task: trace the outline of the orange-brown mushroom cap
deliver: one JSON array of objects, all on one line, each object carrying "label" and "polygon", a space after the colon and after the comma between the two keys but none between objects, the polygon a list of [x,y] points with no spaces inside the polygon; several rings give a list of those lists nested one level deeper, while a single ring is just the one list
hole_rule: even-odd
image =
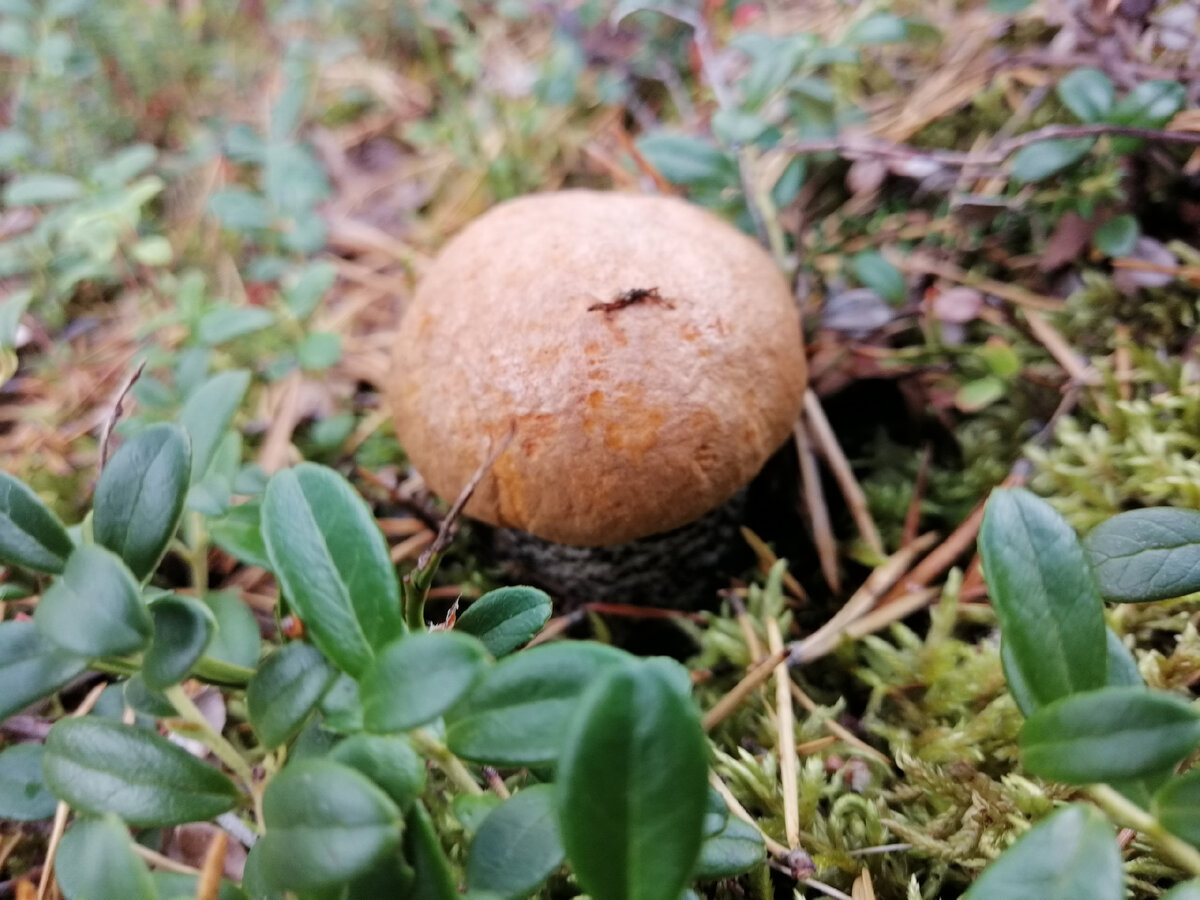
[{"label": "orange-brown mushroom cap", "polygon": [[787,437],[800,411],[807,380],[800,322],[788,285],[768,254],[750,238],[696,205],[675,198],[574,190],[528,196],[497,205],[449,241],[423,277],[398,330],[389,390],[399,441],[432,490],[447,500],[456,497],[492,451],[508,441],[466,506],[467,514],[491,524],[523,530],[550,541],[575,545],[610,545],[674,529],[721,505],[750,480]]}]

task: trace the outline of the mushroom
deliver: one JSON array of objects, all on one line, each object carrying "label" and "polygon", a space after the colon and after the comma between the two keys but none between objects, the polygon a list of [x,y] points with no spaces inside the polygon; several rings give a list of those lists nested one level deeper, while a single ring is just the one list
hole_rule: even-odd
[{"label": "mushroom", "polygon": [[[753,240],[707,211],[677,198],[582,190],[529,195],[497,205],[448,242],[423,276],[398,330],[388,391],[399,441],[431,490],[447,500],[456,497],[485,460],[504,445],[464,509],[466,514],[511,534],[528,534],[533,544],[612,548],[590,558],[640,559],[626,545],[681,546],[699,552],[688,526],[700,519],[733,521],[721,512],[785,441],[801,409],[807,374],[799,317],[788,285],[769,255]],[[605,583],[629,585],[617,574],[591,571],[584,599],[599,599]],[[564,551],[557,569],[576,570],[588,551]],[[567,592],[550,566],[530,576]]]}]

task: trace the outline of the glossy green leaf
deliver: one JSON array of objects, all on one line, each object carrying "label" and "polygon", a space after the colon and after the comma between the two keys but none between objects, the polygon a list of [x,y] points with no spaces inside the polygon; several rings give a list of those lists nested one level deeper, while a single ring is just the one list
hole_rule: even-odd
[{"label": "glossy green leaf", "polygon": [[156,424],[145,429],[120,446],[102,470],[95,492],[92,526],[95,542],[120,556],[139,581],[144,581],[154,572],[178,526],[187,490],[191,461],[189,437],[181,427],[170,424]]},{"label": "glossy green leaf", "polygon": [[1167,693],[1135,687],[1113,687],[1070,695],[1038,710],[1026,721],[1020,736],[1023,763],[1029,771],[1051,780],[1081,784],[1132,779],[1154,774],[1186,757],[1200,740],[1200,715],[1183,699]]},{"label": "glossy green leaf", "polygon": [[479,826],[469,848],[466,870],[468,888],[475,890],[488,890],[509,898],[523,898],[543,883],[563,862],[565,855],[558,829],[554,806],[554,787],[545,783],[525,788],[491,811]]},{"label": "glossy green leaf", "polygon": [[533,587],[515,586],[497,589],[486,593],[471,604],[457,619],[455,629],[475,636],[493,657],[498,658],[508,654],[527,643],[538,633],[552,613],[552,601],[545,592]]},{"label": "glossy green leaf", "polygon": [[1177,885],[1162,895],[1160,900],[1200,900],[1200,879],[1194,879]]},{"label": "glossy green leaf", "polygon": [[42,633],[62,648],[83,656],[93,657],[126,655],[144,649],[149,643],[153,629],[150,614],[140,595],[139,588],[130,571],[114,553],[96,545],[82,545],[72,553],[63,572],[45,592],[34,613],[34,619]]},{"label": "glossy green leaf", "polygon": [[306,463],[275,473],[268,485],[262,511],[262,533],[273,569],[289,602],[303,621],[314,643],[340,668],[358,678],[372,662],[375,652],[405,632],[398,583],[385,541],[368,508],[345,479],[333,471],[314,464]]},{"label": "glossy green leaf", "polygon": [[76,822],[63,836],[55,858],[55,873],[59,886],[67,900],[95,900],[99,898],[120,898],[124,900],[157,900],[158,896],[147,864],[134,852],[130,836],[124,824],[115,815],[107,815],[102,818],[84,819]]},{"label": "glossy green leaf", "polygon": [[710,785],[707,793],[705,817],[702,832],[705,839],[713,836],[724,829],[730,817],[729,809],[721,795]]},{"label": "glossy green leaf", "polygon": [[1102,605],[1093,577],[1073,530],[1049,504],[1024,489],[995,490],[988,502],[979,540],[985,578],[1010,656],[1010,665],[1020,669],[1020,679],[1036,704],[1045,704],[1074,692],[1103,687],[1107,682],[1107,654]]},{"label": "glossy green leaf", "polygon": [[1174,598],[1200,590],[1200,512],[1174,508],[1150,508],[1121,513],[1103,522],[1091,531],[1084,540],[1084,546],[1098,581],[1101,594],[1107,599],[1124,602],[1142,602]]},{"label": "glossy green leaf", "polygon": [[46,205],[77,199],[85,193],[84,185],[78,180],[65,174],[42,172],[14,176],[6,184],[3,191],[4,205],[9,207]]},{"label": "glossy green leaf", "polygon": [[206,657],[228,664],[249,669],[257,668],[261,643],[261,637],[257,620],[247,603],[235,592],[211,592],[200,598],[213,614],[218,626],[205,652]]},{"label": "glossy green leaf", "polygon": [[32,621],[0,621],[0,720],[4,719],[36,701],[53,693],[86,670],[89,659],[61,649],[47,640]]},{"label": "glossy green leaf", "polygon": [[354,734],[363,731],[363,712],[358,682],[344,672],[338,674],[322,698],[319,704],[323,727],[339,733]]},{"label": "glossy green leaf", "polygon": [[189,485],[195,485],[206,473],[249,385],[250,373],[245,370],[231,370],[212,376],[192,391],[184,402],[176,420],[190,435],[192,452],[192,464]]},{"label": "glossy green leaf", "polygon": [[250,231],[270,227],[273,218],[270,208],[263,197],[244,188],[236,187],[216,192],[209,197],[208,210],[227,228],[237,231]]},{"label": "glossy green leaf", "polygon": [[262,874],[270,887],[301,891],[336,885],[360,876],[398,848],[403,822],[399,809],[383,791],[358,771],[330,760],[310,759],[291,763],[270,781],[263,796],[263,813],[267,831],[258,844]]},{"label": "glossy green leaf", "polygon": [[90,716],[60,720],[51,729],[45,743],[43,766],[46,784],[56,796],[78,810],[98,814],[113,812],[131,825],[144,827],[165,826],[209,819],[234,807],[239,795],[236,787],[226,775],[151,731]]},{"label": "glossy green leaf", "polygon": [[880,45],[904,41],[908,35],[908,29],[905,20],[891,13],[875,13],[853,25],[844,39],[845,43],[852,46]]},{"label": "glossy green leaf", "polygon": [[214,543],[223,550],[248,565],[270,568],[270,563],[261,531],[261,500],[255,499],[230,508],[221,518],[209,520],[209,533]]},{"label": "glossy green leaf", "polygon": [[487,669],[467,697],[446,714],[446,742],[452,751],[463,758],[502,766],[543,765],[557,760],[568,724],[584,691],[607,669],[630,660],[628,654],[606,645],[573,641],[540,645],[513,655]]},{"label": "glossy green leaf", "polygon": [[333,285],[337,276],[337,268],[329,262],[319,261],[311,263],[302,270],[292,283],[287,286],[284,291],[285,302],[293,315],[300,319],[305,319],[314,311],[321,300]]},{"label": "glossy green leaf", "polygon": [[986,375],[979,378],[973,379],[962,384],[956,392],[954,398],[955,407],[964,412],[976,412],[985,408],[1002,399],[1008,391],[1008,386],[1004,380],[993,375]]},{"label": "glossy green leaf", "polygon": [[964,900],[1030,900],[1034,898],[1076,898],[1090,900],[1120,900],[1124,895],[1121,860],[1114,830],[1097,810],[1085,805],[1071,805],[1057,811],[1020,837],[1013,845],[988,867],[966,894]]},{"label": "glossy green leaf", "polygon": [[1080,139],[1057,139],[1041,141],[1023,147],[1014,154],[1011,160],[1011,173],[1016,180],[1027,182],[1036,182],[1042,180],[1075,164],[1088,155],[1095,142],[1094,137]]},{"label": "glossy green leaf", "polygon": [[454,797],[452,803],[453,812],[455,817],[463,827],[468,835],[472,835],[491,811],[497,807],[504,801],[496,794],[488,793],[483,794],[461,794]]},{"label": "glossy green leaf", "polygon": [[250,722],[263,746],[272,749],[288,741],[299,732],[336,675],[335,671],[316,648],[301,642],[292,642],[267,657],[247,687],[246,700]]},{"label": "glossy green leaf", "polygon": [[[1106,629],[1106,638],[1108,687],[1144,687],[1144,681],[1138,669],[1136,660],[1117,634],[1110,629]],[[1001,663],[1011,693],[1020,711],[1028,718],[1039,706],[1022,678],[1020,670],[1015,664],[1007,644],[1002,640],[1000,650]]]},{"label": "glossy green leaf", "polygon": [[456,883],[430,816],[423,803],[417,801],[407,815],[403,843],[403,855],[413,869],[414,875],[412,886],[405,900],[460,900]]},{"label": "glossy green leaf", "polygon": [[1128,256],[1133,252],[1141,232],[1136,217],[1130,214],[1122,214],[1099,226],[1093,237],[1093,244],[1097,250],[1107,256],[1114,258]]},{"label": "glossy green leaf", "polygon": [[711,118],[711,126],[715,137],[724,145],[734,147],[751,144],[756,140],[770,127],[770,123],[760,115],[731,107],[716,111]]},{"label": "glossy green leaf", "polygon": [[406,739],[401,736],[356,734],[337,744],[328,758],[356,769],[385,791],[403,812],[407,812],[424,789],[426,778],[425,764]]},{"label": "glossy green leaf", "polygon": [[360,686],[365,728],[375,732],[392,732],[410,729],[435,719],[457,702],[478,679],[488,659],[481,642],[469,636],[452,632],[428,632],[407,635],[390,644],[380,652],[375,662],[362,677]]},{"label": "glossy green leaf", "polygon": [[736,185],[738,179],[736,165],[730,157],[710,143],[688,135],[664,132],[653,132],[639,138],[636,143],[639,150],[663,177],[673,184],[690,185],[707,183]]},{"label": "glossy green leaf", "polygon": [[309,332],[302,340],[297,348],[297,359],[301,367],[309,371],[320,372],[336,364],[342,357],[342,342],[339,334],[328,332]]},{"label": "glossy green leaf", "polygon": [[43,747],[39,744],[28,743],[12,745],[0,753],[0,820],[15,821],[35,821],[50,818],[54,813],[58,801],[45,787],[41,766]]},{"label": "glossy green leaf", "polygon": [[38,571],[57,574],[62,571],[74,546],[64,526],[54,514],[27,486],[6,472],[0,471],[0,560]]},{"label": "glossy green leaf", "polygon": [[1186,90],[1180,82],[1166,80],[1151,80],[1138,85],[1115,104],[1108,121],[1116,124],[1149,129],[1160,128],[1182,109],[1186,101]]},{"label": "glossy green leaf", "polygon": [[679,693],[673,673],[668,674],[656,659],[609,668],[585,694],[569,727],[558,765],[556,800],[563,844],[580,885],[596,900],[676,900],[688,882],[699,857],[706,798],[707,745],[694,704]]},{"label": "glossy green leaf", "polygon": [[1058,84],[1057,93],[1064,105],[1077,117],[1085,123],[1095,123],[1103,121],[1111,110],[1115,101],[1115,90],[1112,82],[1104,72],[1092,67],[1081,67],[1067,74]]},{"label": "glossy green leaf", "polygon": [[276,317],[274,312],[263,307],[223,305],[218,305],[209,309],[198,322],[196,330],[198,341],[211,346],[219,345],[270,327],[276,323]]},{"label": "glossy green leaf", "polygon": [[893,305],[902,305],[907,298],[907,285],[903,273],[876,251],[864,251],[851,257],[851,267],[855,277],[862,285],[873,290]]},{"label": "glossy green leaf", "polygon": [[206,650],[217,628],[217,621],[209,607],[199,600],[183,595],[173,595],[154,601],[150,606],[150,613],[153,623],[153,638],[143,660],[142,675],[149,688],[160,690],[180,682],[186,677]]},{"label": "glossy green leaf", "polygon": [[1184,774],[1168,779],[1152,798],[1151,810],[1157,819],[1167,830],[1191,844],[1200,846],[1200,769],[1192,769]]},{"label": "glossy green leaf", "polygon": [[733,877],[747,871],[765,859],[765,844],[757,829],[736,816],[729,816],[724,828],[716,834],[705,839],[701,847],[700,858],[693,877],[704,880]]}]

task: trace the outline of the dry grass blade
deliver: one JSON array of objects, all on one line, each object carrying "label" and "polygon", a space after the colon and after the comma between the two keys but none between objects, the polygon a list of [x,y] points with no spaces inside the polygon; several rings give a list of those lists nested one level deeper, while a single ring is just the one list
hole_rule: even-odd
[{"label": "dry grass blade", "polygon": [[835,594],[840,593],[841,587],[836,541],[834,537],[815,456],[803,419],[798,419],[793,428],[799,462],[805,504],[823,575]]},{"label": "dry grass blade", "polygon": [[913,491],[903,524],[901,543],[905,545],[910,543],[918,537],[921,515],[921,509],[927,488],[930,468],[932,461],[932,448],[927,444],[922,452],[914,482]]},{"label": "dry grass blade", "polygon": [[1030,290],[967,272],[951,264],[938,261],[922,254],[914,254],[904,257],[893,254],[885,254],[891,262],[903,271],[921,274],[933,274],[945,280],[977,289],[1013,303],[1023,308],[1052,312],[1061,311],[1064,301],[1036,293]]},{"label": "dry grass blade", "polygon": [[731,594],[729,601],[748,651],[752,666],[763,659],[764,651],[759,637],[740,597]]},{"label": "dry grass blade", "polygon": [[[834,719],[828,717],[822,721],[823,727],[833,736],[884,764],[889,769],[894,768],[894,764],[890,758],[855,735]],[[795,681],[791,681],[790,686],[791,693],[798,703],[812,716],[820,710],[818,706],[803,690]]]},{"label": "dry grass blade", "polygon": [[929,587],[902,596],[884,606],[878,607],[852,623],[845,631],[845,637],[856,640],[879,631],[891,624],[901,620],[937,600],[941,594],[941,587]]},{"label": "dry grass blade", "polygon": [[709,783],[721,796],[731,813],[754,828],[761,836],[768,852],[777,857],[786,858],[790,856],[792,852],[789,848],[774,840],[761,829],[756,821],[745,809],[717,774],[710,771],[709,776]]},{"label": "dry grass blade", "polygon": [[[755,554],[761,571],[766,575],[778,560],[777,554],[756,534],[747,527],[741,526],[740,531],[743,538]],[[809,599],[807,593],[802,586],[790,572],[785,570],[782,577],[784,587],[799,601],[807,603]]]},{"label": "dry grass blade", "polygon": [[851,894],[852,900],[876,900],[877,896],[874,889],[871,875],[869,870],[864,867],[856,879],[851,890]]},{"label": "dry grass blade", "polygon": [[1100,375],[1092,365],[1083,361],[1079,355],[1059,332],[1035,309],[1025,309],[1024,315],[1034,336],[1075,382],[1090,386],[1100,384]]},{"label": "dry grass blade", "polygon": [[291,451],[291,437],[300,419],[299,404],[302,376],[299,371],[292,371],[274,390],[269,409],[269,426],[257,458],[258,463],[267,474],[272,474],[288,464]]},{"label": "dry grass blade", "polygon": [[791,680],[786,661],[781,633],[777,620],[773,617],[768,617],[766,623],[769,648],[773,657],[779,657],[781,661],[774,669],[776,690],[777,740],[777,754],[779,760],[786,840],[790,849],[798,848],[800,840],[798,793],[798,759],[792,698],[789,687]]},{"label": "dry grass blade", "polygon": [[930,532],[895,553],[869,575],[862,585],[838,612],[817,631],[795,644],[794,659],[798,662],[805,662],[827,653],[838,644],[848,627],[875,606],[882,596],[912,567],[913,561],[936,541],[937,534]]},{"label": "dry grass blade", "polygon": [[124,403],[131,389],[140,377],[146,366],[147,361],[143,360],[130,375],[120,388],[114,401],[109,415],[105,418],[101,433],[99,454],[100,458],[100,469],[106,464],[109,456],[109,445],[112,433],[124,410]]},{"label": "dry grass blade", "polygon": [[804,397],[804,413],[809,432],[816,447],[828,465],[846,501],[857,528],[865,543],[877,554],[884,555],[885,550],[876,525],[870,513],[865,494],[856,478],[815,392],[809,388]]},{"label": "dry grass blade", "polygon": [[788,658],[788,651],[786,647],[778,651],[770,654],[763,660],[748,671],[747,675],[714,705],[705,715],[702,723],[705,730],[710,731],[727,718],[752,693],[770,678],[776,666]]}]

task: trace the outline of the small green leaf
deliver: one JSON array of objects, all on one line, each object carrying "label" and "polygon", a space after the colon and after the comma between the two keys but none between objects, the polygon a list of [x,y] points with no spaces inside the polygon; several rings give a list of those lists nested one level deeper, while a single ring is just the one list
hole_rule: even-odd
[{"label": "small green leaf", "polygon": [[303,621],[313,641],[339,668],[358,678],[372,662],[375,651],[405,632],[396,577],[383,536],[366,505],[345,479],[331,470],[307,462],[275,474],[268,484],[262,511],[262,533],[272,567],[288,600]]},{"label": "small green leaf", "polygon": [[721,831],[705,840],[701,848],[700,858],[693,877],[702,880],[711,880],[734,877],[747,871],[765,860],[765,844],[757,829],[736,816],[729,816],[726,825]]},{"label": "small green leaf", "polygon": [[398,848],[403,823],[399,809],[383,791],[355,769],[328,760],[310,759],[291,763],[268,783],[263,799],[263,813],[267,831],[258,844],[261,871],[270,887],[301,891],[331,887],[365,873]]},{"label": "small green leaf", "polygon": [[206,657],[241,668],[252,669],[257,667],[261,642],[259,627],[252,611],[236,592],[214,592],[204,595],[201,599],[216,618],[217,629],[205,652]]},{"label": "small green leaf", "polygon": [[40,744],[27,743],[10,746],[0,753],[0,820],[17,821],[37,821],[52,817],[58,801],[46,788],[41,767],[43,748]]},{"label": "small green leaf", "polygon": [[226,228],[237,231],[249,231],[268,228],[272,223],[273,217],[269,206],[263,197],[244,188],[235,187],[216,192],[209,198],[208,209]]},{"label": "small green leaf", "polygon": [[[175,898],[175,900],[190,900],[198,896],[198,876],[188,874],[156,870],[150,874],[160,898]],[[229,881],[221,880],[216,900],[251,900],[251,896],[241,887]],[[252,900],[263,900],[263,898],[255,896]]]},{"label": "small green leaf", "polygon": [[490,591],[476,600],[459,616],[455,625],[456,630],[475,636],[493,657],[499,658],[510,653],[526,643],[538,633],[552,613],[552,601],[545,592],[532,587],[514,586]]},{"label": "small green leaf", "polygon": [[323,727],[338,733],[353,735],[363,731],[363,713],[358,682],[346,673],[340,671],[319,703]]},{"label": "small green leaf", "polygon": [[907,285],[903,273],[876,251],[864,251],[852,257],[851,264],[855,277],[862,285],[873,290],[894,306],[902,305],[907,298]]},{"label": "small green leaf", "polygon": [[92,524],[95,542],[120,556],[138,581],[145,581],[154,572],[178,526],[183,510],[191,468],[191,454],[188,434],[176,424],[156,424],[145,429],[121,445],[104,467],[96,487]]},{"label": "small green leaf", "polygon": [[470,845],[466,867],[468,889],[492,891],[507,898],[523,898],[540,886],[563,862],[565,855],[558,829],[554,807],[554,786],[547,784],[526,787],[491,811],[480,824]]},{"label": "small green leaf", "polygon": [[719,109],[712,117],[711,123],[714,135],[726,146],[738,146],[751,144],[763,134],[771,125],[759,115],[734,108]]},{"label": "small green leaf", "polygon": [[164,235],[151,235],[138,240],[130,249],[130,254],[137,262],[145,266],[156,268],[164,267],[170,264],[173,258],[173,249],[170,242]]},{"label": "small green leaf", "polygon": [[1091,807],[1077,804],[1060,809],[1027,832],[987,868],[965,895],[964,900],[1030,900],[1036,898],[1085,898],[1089,900],[1120,900],[1124,895],[1121,858],[1113,829],[1099,812]]},{"label": "small green leaf", "polygon": [[1193,769],[1170,779],[1154,795],[1151,805],[1151,810],[1160,823],[1173,834],[1194,845],[1200,846],[1200,769]]},{"label": "small green leaf", "polygon": [[405,821],[405,831],[403,843],[403,856],[413,868],[414,874],[412,887],[405,900],[458,900],[457,886],[431,818],[423,803],[418,801],[414,804]]},{"label": "small green leaf", "polygon": [[358,770],[387,793],[402,812],[406,813],[424,790],[426,779],[425,763],[412,748],[407,739],[399,736],[358,734],[350,737],[335,746],[328,758]]},{"label": "small green leaf", "polygon": [[45,592],[34,613],[34,619],[42,633],[62,648],[86,657],[119,656],[143,650],[149,643],[153,630],[150,614],[140,595],[138,586],[129,570],[116,555],[98,545],[82,545],[72,553],[63,572]]},{"label": "small green leaf", "polygon": [[297,358],[302,368],[311,371],[322,371],[331,367],[341,359],[342,351],[342,343],[341,338],[338,334],[329,332],[311,332],[304,337],[297,348]]},{"label": "small green leaf", "polygon": [[1110,123],[1132,127],[1151,129],[1160,128],[1182,109],[1186,101],[1186,91],[1181,83],[1168,80],[1151,80],[1138,85],[1124,97],[1116,103],[1108,119]]},{"label": "small green leaf", "polygon": [[31,173],[16,176],[9,180],[3,191],[3,204],[10,207],[47,205],[77,199],[84,194],[84,185],[73,177],[55,173]]},{"label": "small green leaf", "polygon": [[501,798],[494,794],[461,794],[454,797],[452,804],[454,816],[464,828],[468,835],[474,834],[490,812],[501,804]]},{"label": "small green leaf", "polygon": [[56,574],[61,572],[74,546],[63,525],[54,514],[27,486],[6,472],[0,471],[0,559],[32,570]]},{"label": "small green leaf", "polygon": [[159,690],[179,683],[186,677],[206,650],[217,628],[217,621],[209,607],[197,599],[181,595],[171,595],[154,601],[149,607],[153,625],[153,639],[143,659],[142,677],[149,688]]},{"label": "small green leaf", "polygon": [[987,407],[1000,400],[1007,394],[1008,387],[1005,381],[993,375],[988,375],[964,383],[957,391],[954,398],[955,406],[963,412],[976,412]]},{"label": "small green leaf", "polygon": [[559,754],[566,729],[584,691],[607,669],[630,660],[629,655],[606,645],[578,642],[567,642],[542,645],[511,655],[487,670],[463,701],[446,714],[446,742],[453,752],[467,759],[503,766],[541,765],[554,762]]},{"label": "small green leaf", "polygon": [[187,398],[178,416],[178,423],[185,428],[191,438],[192,466],[189,484],[194,485],[206,474],[249,384],[250,374],[247,370],[230,370],[211,377],[194,389]]},{"label": "small green leaf", "polygon": [[1114,258],[1127,256],[1133,252],[1140,234],[1139,224],[1135,216],[1128,214],[1121,214],[1098,227],[1093,237],[1093,244],[1097,250],[1107,256]]},{"label": "small green leaf", "polygon": [[216,545],[245,564],[265,568],[271,568],[261,530],[261,501],[257,498],[230,508],[222,517],[209,521],[209,534]]},{"label": "small green leaf", "polygon": [[1194,879],[1177,885],[1162,895],[1160,900],[1200,900],[1200,879]]},{"label": "small green leaf", "polygon": [[63,837],[55,858],[55,875],[64,896],[69,900],[92,900],[96,898],[121,898],[125,900],[157,900],[158,896],[147,865],[134,851],[129,833],[117,816],[107,815],[102,818],[79,820]]},{"label": "small green leaf", "polygon": [[1074,694],[1053,702],[1034,713],[1026,722],[1020,736],[1023,763],[1029,771],[1048,779],[1075,784],[1126,780],[1155,775],[1188,755],[1200,740],[1200,715],[1183,699],[1167,693],[1136,687],[1112,687]]},{"label": "small green leaf", "polygon": [[656,659],[609,668],[582,698],[568,732],[559,761],[556,798],[563,844],[581,886],[596,900],[676,900],[688,882],[700,853],[706,799],[707,745],[695,706],[678,692],[673,674],[667,674]]},{"label": "small green leaf", "polygon": [[317,261],[310,264],[303,269],[296,278],[284,291],[285,301],[289,309],[296,318],[303,320],[312,313],[336,280],[337,268],[329,262]]},{"label": "small green leaf", "polygon": [[1200,591],[1200,511],[1164,507],[1135,510],[1116,515],[1094,528],[1084,540],[1084,546],[1099,583],[1100,592],[1106,599],[1123,602],[1144,602],[1173,598]]},{"label": "small green leaf", "polygon": [[271,310],[262,307],[222,305],[209,309],[200,320],[197,326],[197,337],[202,343],[213,346],[225,343],[272,326],[276,321],[276,316]]},{"label": "small green leaf", "polygon": [[653,132],[639,138],[636,142],[638,149],[662,176],[673,184],[690,185],[703,183],[736,184],[738,179],[735,163],[729,156],[709,143],[687,135],[662,132]]},{"label": "small green leaf", "polygon": [[45,743],[43,770],[47,786],[59,798],[78,810],[98,814],[114,812],[130,825],[142,827],[166,826],[210,819],[232,808],[238,800],[238,790],[227,776],[151,731],[90,716],[60,720],[51,728]]},{"label": "small green leaf", "polygon": [[908,35],[908,29],[905,20],[891,13],[875,13],[855,24],[843,41],[850,46],[880,45],[904,41]]},{"label": "small green leaf", "polygon": [[299,733],[309,715],[315,708],[336,674],[317,648],[300,642],[292,642],[267,657],[247,687],[246,701],[250,721],[263,746],[272,749],[286,742]]},{"label": "small green leaf", "polygon": [[1088,123],[1102,122],[1111,110],[1115,101],[1115,90],[1112,82],[1104,72],[1092,67],[1081,67],[1067,74],[1059,83],[1057,90],[1059,98],[1068,109],[1083,122]]},{"label": "small green leaf", "polygon": [[459,700],[478,679],[487,661],[487,655],[481,643],[470,636],[451,632],[430,632],[405,635],[385,647],[362,678],[360,687],[365,727],[371,731],[385,733],[411,729],[437,718]]},{"label": "small green leaf", "polygon": [[1102,687],[1107,683],[1107,654],[1102,605],[1093,577],[1073,530],[1049,504],[1024,489],[996,490],[988,501],[979,540],[985,579],[1001,625],[1003,640],[1031,698],[1041,705],[1075,692]]},{"label": "small green leaf", "polygon": [[1040,141],[1022,148],[1013,155],[1011,162],[1012,176],[1019,181],[1030,182],[1037,182],[1073,165],[1085,157],[1096,143],[1094,137],[1080,139],[1057,139]]}]

